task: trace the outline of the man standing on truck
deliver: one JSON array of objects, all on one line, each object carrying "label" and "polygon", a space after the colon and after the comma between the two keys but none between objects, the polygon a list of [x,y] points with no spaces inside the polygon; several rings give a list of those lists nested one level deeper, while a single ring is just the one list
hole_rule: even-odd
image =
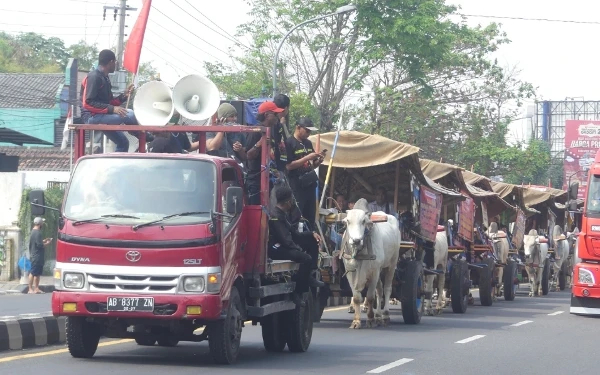
[{"label": "man standing on truck", "polygon": [[29,248],[31,263],[31,268],[29,276],[29,294],[44,294],[39,288],[40,278],[43,272],[45,260],[45,246],[49,244],[52,240],[52,238],[42,239],[42,234],[41,229],[46,219],[37,216],[34,220],[34,226],[30,235]]},{"label": "man standing on truck", "polygon": [[317,269],[318,255],[318,250],[321,237],[315,232],[304,232],[300,233],[290,222],[288,215],[293,206],[292,190],[286,186],[281,186],[275,191],[277,204],[272,213],[269,222],[269,228],[268,257],[274,260],[290,260],[300,264],[298,275],[297,291],[301,293],[306,292],[309,287],[325,287],[324,283],[317,280],[311,276],[312,271]]},{"label": "man standing on truck", "polygon": [[[81,88],[82,119],[88,124],[127,125],[137,125],[138,123],[133,111],[119,106],[126,102],[133,89],[133,84],[129,85],[125,92],[117,97],[113,97],[111,83],[108,75],[116,70],[116,57],[113,51],[109,50],[102,50],[99,54],[97,69],[91,71],[83,81]],[[112,141],[116,144],[116,152],[127,152],[129,148],[129,141],[123,132],[117,131],[107,131],[103,133]],[[130,133],[139,138],[139,133]]]}]

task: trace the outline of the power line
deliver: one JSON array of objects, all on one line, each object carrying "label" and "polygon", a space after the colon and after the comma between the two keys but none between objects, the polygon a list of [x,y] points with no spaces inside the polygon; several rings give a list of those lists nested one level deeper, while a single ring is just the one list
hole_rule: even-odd
[{"label": "power line", "polygon": [[502,16],[480,15],[475,15],[458,13],[457,15],[468,17],[482,18],[501,19],[519,20],[526,21],[532,21],[555,22],[563,23],[584,24],[590,24],[599,25],[600,21],[589,21],[567,20],[556,19],[536,18],[520,17]]},{"label": "power line", "polygon": [[34,11],[18,10],[4,9],[0,9],[1,12],[13,12],[18,13],[37,14],[44,15],[65,16],[88,16],[88,14],[74,13],[56,13],[44,12]]},{"label": "power line", "polygon": [[[42,25],[34,24],[36,25],[26,24],[16,24],[4,23],[0,23],[0,25],[5,26],[23,26],[30,27],[35,26],[35,27],[56,28],[74,28],[81,29],[81,26],[67,26],[47,25]],[[85,28],[100,28],[107,27],[110,25],[102,25],[98,26],[88,26]]]}]

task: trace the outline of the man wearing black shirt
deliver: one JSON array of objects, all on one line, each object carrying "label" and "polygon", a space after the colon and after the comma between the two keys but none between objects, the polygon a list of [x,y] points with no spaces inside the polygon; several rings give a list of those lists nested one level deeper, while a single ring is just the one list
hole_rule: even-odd
[{"label": "man wearing black shirt", "polygon": [[307,291],[308,287],[323,287],[325,284],[310,276],[313,269],[317,269],[318,253],[318,245],[322,238],[317,233],[311,232],[298,232],[295,226],[291,225],[288,214],[293,206],[292,192],[290,188],[283,186],[276,190],[276,194],[277,204],[272,213],[269,222],[268,257],[274,260],[290,260],[300,264],[298,275],[297,292],[303,292]]},{"label": "man wearing black shirt", "polygon": [[45,246],[49,244],[52,240],[52,238],[43,239],[41,229],[44,223],[45,219],[37,216],[34,220],[34,225],[30,235],[29,249],[31,264],[31,268],[29,276],[29,294],[40,294],[44,293],[39,288],[40,278],[43,272],[45,260]]},{"label": "man wearing black shirt", "polygon": [[[216,156],[229,158],[234,157],[238,162],[242,162],[246,160],[246,154],[244,146],[245,138],[244,134],[240,132],[227,132],[208,132],[206,135],[206,146],[207,154]],[[223,126],[237,125],[237,111],[232,104],[225,102],[220,105],[217,111],[217,125]]]},{"label": "man wearing black shirt", "polygon": [[[262,168],[261,165],[261,142],[262,137],[261,133],[251,133],[247,136],[245,148],[247,159],[247,171],[246,186],[248,198],[248,204],[252,205],[256,205],[260,204],[260,177]],[[260,121],[260,126],[271,128],[271,136],[269,149],[270,158],[268,167],[270,175],[270,189],[275,181],[280,178],[279,171],[277,167],[279,160],[278,156],[279,154],[274,134],[276,134],[276,128],[279,121],[278,115],[285,110],[280,108],[272,101],[264,101],[258,108],[257,120]]]},{"label": "man wearing black shirt", "polygon": [[310,119],[306,118],[301,118],[296,123],[296,128],[293,136],[289,137],[286,141],[287,157],[287,168],[289,175],[290,184],[292,188],[302,215],[309,223],[314,231],[314,221],[316,217],[316,190],[318,179],[314,169],[320,165],[324,158],[326,150],[320,153],[315,153],[312,143],[308,138],[311,132],[317,130]]},{"label": "man wearing black shirt", "polygon": [[[182,153],[194,151],[199,148],[199,142],[190,143],[190,140],[185,132],[156,132],[154,140],[148,145],[148,151],[152,153]],[[176,112],[166,126],[171,126],[177,124],[180,119],[180,115]]]}]

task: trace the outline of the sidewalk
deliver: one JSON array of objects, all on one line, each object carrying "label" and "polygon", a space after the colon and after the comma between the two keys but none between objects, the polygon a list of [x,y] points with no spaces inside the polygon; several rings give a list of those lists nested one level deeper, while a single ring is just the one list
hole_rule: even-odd
[{"label": "sidewalk", "polygon": [[[9,294],[28,293],[28,286],[26,283],[26,279],[22,278],[19,280],[15,280],[7,282],[0,282],[0,295]],[[54,291],[54,280],[52,276],[41,276],[39,288],[46,293],[50,293]],[[22,280],[25,283],[21,283]]]}]

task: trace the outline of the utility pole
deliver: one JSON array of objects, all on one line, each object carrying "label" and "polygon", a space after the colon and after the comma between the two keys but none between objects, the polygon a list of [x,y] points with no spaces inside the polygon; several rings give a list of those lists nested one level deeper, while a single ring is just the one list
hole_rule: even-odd
[{"label": "utility pole", "polygon": [[116,55],[117,59],[117,63],[116,70],[121,70],[122,66],[123,53],[124,53],[125,24],[126,18],[128,16],[127,11],[134,11],[138,8],[130,8],[127,4],[127,0],[119,0],[119,6],[104,6],[104,17],[106,17],[106,10],[113,10],[114,14],[114,18],[115,22],[118,14],[119,18],[119,35]]}]

